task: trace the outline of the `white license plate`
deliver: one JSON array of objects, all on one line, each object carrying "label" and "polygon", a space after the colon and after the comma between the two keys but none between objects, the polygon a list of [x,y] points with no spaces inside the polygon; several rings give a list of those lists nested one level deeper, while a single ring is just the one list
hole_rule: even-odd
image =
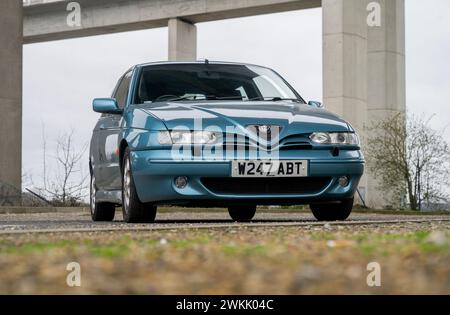
[{"label": "white license plate", "polygon": [[234,177],[308,177],[308,160],[252,160],[248,161],[242,160],[232,161],[232,169],[231,176]]}]

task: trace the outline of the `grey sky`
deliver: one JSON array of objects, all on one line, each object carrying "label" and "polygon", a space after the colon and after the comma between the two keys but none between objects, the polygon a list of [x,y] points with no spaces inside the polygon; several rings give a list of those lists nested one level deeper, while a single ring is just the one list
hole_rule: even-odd
[{"label": "grey sky", "polygon": [[[53,151],[54,141],[59,133],[74,127],[78,145],[88,142],[98,114],[91,111],[91,102],[94,97],[105,97],[109,96],[119,76],[133,64],[150,61],[167,60],[167,28],[149,30],[29,45],[24,46],[23,173],[32,174],[35,182],[39,183],[42,159],[41,125],[45,124],[49,154]],[[321,9],[307,10],[198,24],[198,57],[216,60],[249,62],[268,66],[278,71],[308,100],[322,100],[322,40]],[[447,103],[450,98],[450,65],[448,58],[450,51],[450,26],[446,16],[450,11],[450,0],[406,0],[407,107],[409,111],[419,115],[437,115],[433,120],[436,128],[442,128],[450,123],[450,107]],[[446,139],[450,141],[450,130],[446,130]]]}]

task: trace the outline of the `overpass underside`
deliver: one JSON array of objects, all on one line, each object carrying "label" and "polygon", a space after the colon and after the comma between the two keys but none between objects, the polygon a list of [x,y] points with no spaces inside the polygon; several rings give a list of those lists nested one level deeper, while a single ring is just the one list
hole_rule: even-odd
[{"label": "overpass underside", "polygon": [[[0,89],[0,206],[8,194],[2,187],[21,189],[22,114],[22,45],[33,43],[160,27],[169,27],[169,60],[196,60],[197,42],[196,23],[263,14],[322,7],[323,20],[323,99],[327,108],[349,120],[362,136],[364,143],[366,126],[392,113],[405,111],[405,37],[404,0],[245,0],[95,0],[78,0],[81,10],[80,25],[73,25],[76,20],[68,21],[68,1],[58,1],[30,0],[22,2],[18,0],[1,0],[0,5],[0,72],[2,78]],[[383,196],[378,190],[376,181],[369,172],[359,185],[368,205],[378,207],[386,205]],[[368,26],[368,3],[379,5],[381,21],[379,26]],[[295,36],[295,30],[290,30],[290,36]]]}]

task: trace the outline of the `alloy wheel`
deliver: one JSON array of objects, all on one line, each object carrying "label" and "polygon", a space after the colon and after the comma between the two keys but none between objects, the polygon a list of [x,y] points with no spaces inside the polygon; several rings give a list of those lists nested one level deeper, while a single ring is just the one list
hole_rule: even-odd
[{"label": "alloy wheel", "polygon": [[131,174],[130,163],[128,159],[125,163],[123,174],[123,185],[124,205],[123,205],[125,212],[129,213],[128,212],[130,202],[131,188]]},{"label": "alloy wheel", "polygon": [[97,191],[95,183],[95,178],[93,174],[92,173],[91,179],[91,183],[90,200],[90,206],[91,214],[94,214],[96,209],[96,193]]}]

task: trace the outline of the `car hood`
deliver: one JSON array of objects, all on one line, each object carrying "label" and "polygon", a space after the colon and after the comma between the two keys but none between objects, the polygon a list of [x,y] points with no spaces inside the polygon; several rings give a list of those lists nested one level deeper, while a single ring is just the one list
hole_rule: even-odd
[{"label": "car hood", "polygon": [[[310,133],[316,131],[324,131],[335,132],[351,130],[349,125],[343,120],[337,116],[323,109],[319,109],[308,105],[289,102],[242,102],[216,101],[212,102],[205,101],[201,102],[171,102],[147,104],[137,106],[136,109],[162,121],[169,130],[180,128],[194,130],[201,130],[212,126],[221,128],[223,131],[228,127],[238,128],[242,129],[249,125],[277,125],[281,127],[282,133],[289,134]],[[153,129],[148,126],[146,128]]]}]

